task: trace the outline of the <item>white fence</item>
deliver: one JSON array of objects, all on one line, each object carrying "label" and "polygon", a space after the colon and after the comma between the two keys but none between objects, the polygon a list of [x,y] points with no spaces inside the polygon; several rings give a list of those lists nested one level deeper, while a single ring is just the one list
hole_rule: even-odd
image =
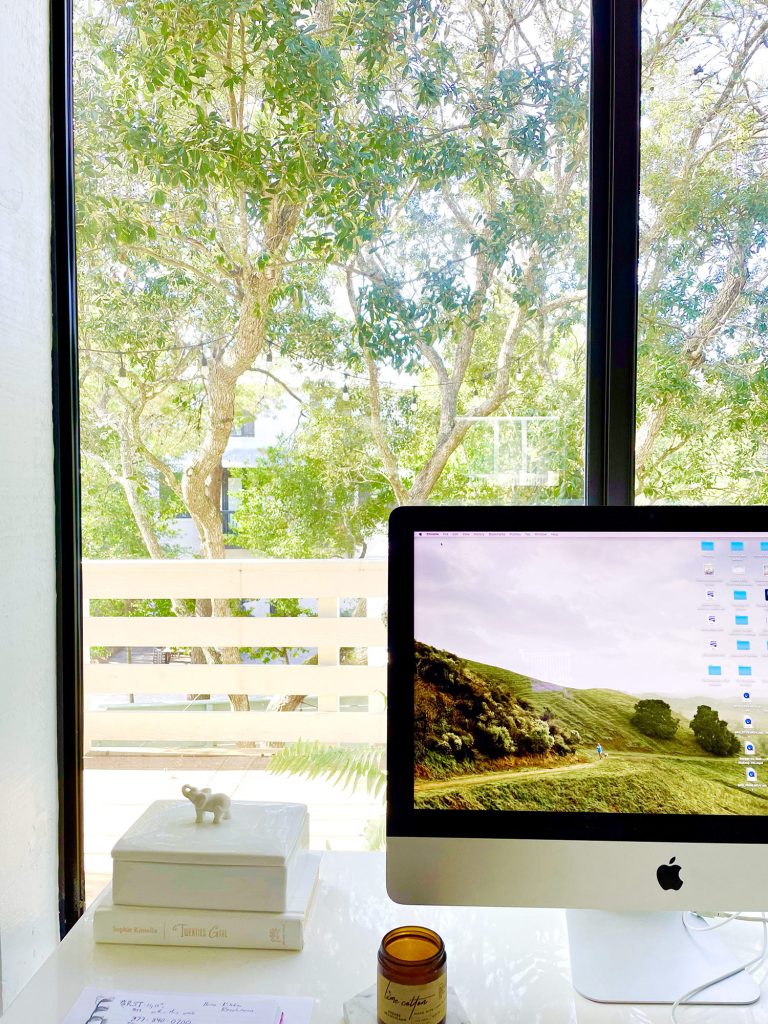
[{"label": "white fence", "polygon": [[[317,710],[233,712],[190,701],[180,710],[131,705],[111,710],[87,710],[85,718],[86,750],[96,741],[126,744],[197,742],[210,743],[291,741],[299,738],[327,742],[385,742],[386,665],[341,665],[339,648],[386,647],[386,635],[381,613],[364,617],[340,615],[341,598],[385,599],[387,586],[386,561],[344,560],[84,560],[83,567],[84,634],[85,659],[84,680],[86,699],[95,695],[178,695],[179,704],[192,693],[268,695],[301,694],[317,696]],[[295,617],[215,616],[148,617],[93,615],[89,602],[96,599],[254,599],[299,598],[317,601],[317,614]],[[284,647],[317,649],[317,665],[91,663],[89,649],[192,647]],[[367,696],[367,711],[340,711],[340,698]]]}]

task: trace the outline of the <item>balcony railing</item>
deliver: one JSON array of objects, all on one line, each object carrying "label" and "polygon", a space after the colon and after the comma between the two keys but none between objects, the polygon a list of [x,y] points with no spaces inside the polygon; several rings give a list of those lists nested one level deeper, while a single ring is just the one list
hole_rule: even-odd
[{"label": "balcony railing", "polygon": [[[85,667],[84,686],[89,709],[96,702],[103,708],[85,711],[85,746],[98,745],[269,743],[306,739],[328,742],[384,742],[386,673],[383,657],[380,664],[341,665],[341,648],[385,648],[385,628],[380,611],[386,594],[386,561],[362,560],[199,560],[85,560],[83,566]],[[311,600],[316,614],[288,617],[259,615],[231,616],[121,616],[92,614],[91,602],[97,599],[163,599],[221,598],[254,601],[259,599],[296,598]],[[151,656],[138,663],[90,660],[93,647],[110,652],[117,648],[192,648],[296,648],[317,650],[317,664],[231,664],[153,663]],[[309,695],[317,697],[317,710],[234,712],[227,705],[211,714],[214,705],[186,699],[188,694]],[[341,600],[366,598],[367,616],[340,615]],[[116,709],[104,695],[129,695],[135,702]],[[356,703],[349,697],[367,697],[367,710],[345,710]],[[168,704],[147,705],[146,697],[156,697],[174,695]]]}]

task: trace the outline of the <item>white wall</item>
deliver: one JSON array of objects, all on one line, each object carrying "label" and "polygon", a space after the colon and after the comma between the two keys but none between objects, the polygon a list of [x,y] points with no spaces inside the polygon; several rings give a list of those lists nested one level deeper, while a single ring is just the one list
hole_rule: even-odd
[{"label": "white wall", "polygon": [[0,1008],[6,1007],[57,942],[57,812],[55,646],[54,509],[52,466],[48,66],[48,0],[7,1],[0,3],[0,785],[3,795],[0,816]]}]

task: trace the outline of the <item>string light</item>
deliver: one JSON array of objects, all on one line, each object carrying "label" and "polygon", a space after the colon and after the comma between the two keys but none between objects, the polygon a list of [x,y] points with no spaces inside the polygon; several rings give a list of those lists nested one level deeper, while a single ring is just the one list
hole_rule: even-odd
[{"label": "string light", "polygon": [[127,373],[124,362],[122,351],[119,358],[119,365],[118,376],[121,378],[127,378]]}]

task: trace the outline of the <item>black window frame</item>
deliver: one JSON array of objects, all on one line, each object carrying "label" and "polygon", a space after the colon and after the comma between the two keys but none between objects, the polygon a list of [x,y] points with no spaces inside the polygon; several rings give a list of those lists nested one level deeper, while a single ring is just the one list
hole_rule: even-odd
[{"label": "black window frame", "polygon": [[[634,484],[638,245],[639,211],[641,0],[592,0],[590,127],[589,246],[585,471],[585,504],[600,506],[633,505]],[[51,264],[53,305],[52,352],[56,517],[58,759],[59,767],[59,913],[62,938],[79,918],[84,908],[82,767],[83,763],[83,671],[77,329],[73,123],[73,0],[50,0],[51,169]]]}]

